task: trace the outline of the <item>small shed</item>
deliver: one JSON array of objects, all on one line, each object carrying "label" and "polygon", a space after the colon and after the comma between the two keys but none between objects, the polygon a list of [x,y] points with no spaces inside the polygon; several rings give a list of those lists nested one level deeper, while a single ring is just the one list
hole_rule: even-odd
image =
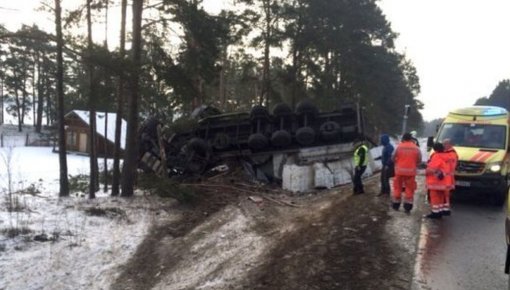
[{"label": "small shed", "polygon": [[[90,112],[81,110],[72,110],[64,116],[66,140],[66,149],[71,152],[78,152],[86,154],[90,152],[89,144],[90,124],[89,120]],[[113,157],[115,137],[116,113],[96,112],[96,129],[97,135],[96,146],[98,156],[102,156]],[[121,155],[125,149],[125,141],[127,124],[125,120],[122,118],[121,137]]]}]

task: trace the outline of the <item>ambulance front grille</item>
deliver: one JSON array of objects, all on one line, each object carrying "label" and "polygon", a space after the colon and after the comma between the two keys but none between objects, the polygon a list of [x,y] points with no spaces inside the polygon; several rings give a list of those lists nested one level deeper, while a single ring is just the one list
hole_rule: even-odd
[{"label": "ambulance front grille", "polygon": [[456,168],[456,172],[459,173],[482,173],[485,167],[485,163],[476,162],[464,161],[459,161]]}]

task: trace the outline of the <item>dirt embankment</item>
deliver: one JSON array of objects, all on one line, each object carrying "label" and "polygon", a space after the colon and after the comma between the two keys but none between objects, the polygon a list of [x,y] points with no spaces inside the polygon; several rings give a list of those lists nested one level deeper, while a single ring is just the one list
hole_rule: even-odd
[{"label": "dirt embankment", "polygon": [[377,176],[366,181],[366,194],[352,196],[350,186],[308,195],[291,197],[264,193],[259,194],[263,199],[251,200],[246,192],[240,192],[236,195],[220,190],[213,194],[208,194],[201,203],[191,208],[179,206],[168,210],[179,214],[180,218],[164,222],[157,222],[146,239],[123,270],[112,289],[409,289],[414,257],[411,252],[401,251],[399,246],[387,232],[387,223],[396,216],[388,212],[388,197],[375,197],[378,190]]}]

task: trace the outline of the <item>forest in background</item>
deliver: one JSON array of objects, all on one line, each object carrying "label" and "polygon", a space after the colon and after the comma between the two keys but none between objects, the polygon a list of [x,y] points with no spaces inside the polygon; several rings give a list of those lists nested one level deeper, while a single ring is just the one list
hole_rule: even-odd
[{"label": "forest in background", "polygon": [[[321,110],[332,111],[343,103],[359,103],[364,109],[366,124],[374,133],[400,133],[405,104],[411,105],[407,128],[419,128],[423,121],[419,110],[424,106],[417,98],[420,88],[415,68],[405,55],[395,50],[394,42],[397,37],[375,0],[318,1],[306,0],[235,0],[218,14],[211,14],[203,9],[202,1],[194,0],[133,1],[91,0],[75,1],[41,1],[41,6],[55,21],[55,31],[42,30],[35,24],[28,24],[13,32],[0,26],[0,94],[9,113],[17,117],[21,127],[27,114],[31,114],[38,131],[46,119],[46,125],[63,123],[63,114],[73,109],[83,109],[91,112],[91,130],[95,129],[95,111],[114,111],[128,120],[126,157],[123,170],[135,171],[136,165],[136,135],[140,121],[151,115],[167,123],[180,116],[188,116],[195,107],[205,104],[214,106],[225,112],[246,111],[257,103],[271,108],[282,101],[294,106],[301,100],[310,98]],[[94,34],[100,26],[107,32],[112,20],[107,17],[115,9],[121,9],[120,39],[97,39]],[[123,171],[122,178],[132,180],[133,173]],[[91,176],[98,166],[91,161]],[[63,128],[59,128],[59,136],[64,136]],[[128,194],[133,188],[126,184]]]}]

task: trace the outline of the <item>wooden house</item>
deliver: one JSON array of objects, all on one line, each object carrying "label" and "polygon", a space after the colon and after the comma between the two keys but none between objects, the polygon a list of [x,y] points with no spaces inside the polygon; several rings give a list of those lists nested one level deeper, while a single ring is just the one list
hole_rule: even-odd
[{"label": "wooden house", "polygon": [[[90,152],[89,137],[90,132],[89,111],[73,110],[65,115],[64,120],[65,124],[66,144],[66,149],[70,152],[77,152],[87,154]],[[104,156],[113,157],[115,135],[116,113],[96,112],[96,130],[97,134],[96,145],[98,156]],[[121,155],[125,149],[125,140],[127,124],[125,120],[122,120],[121,137]]]}]

